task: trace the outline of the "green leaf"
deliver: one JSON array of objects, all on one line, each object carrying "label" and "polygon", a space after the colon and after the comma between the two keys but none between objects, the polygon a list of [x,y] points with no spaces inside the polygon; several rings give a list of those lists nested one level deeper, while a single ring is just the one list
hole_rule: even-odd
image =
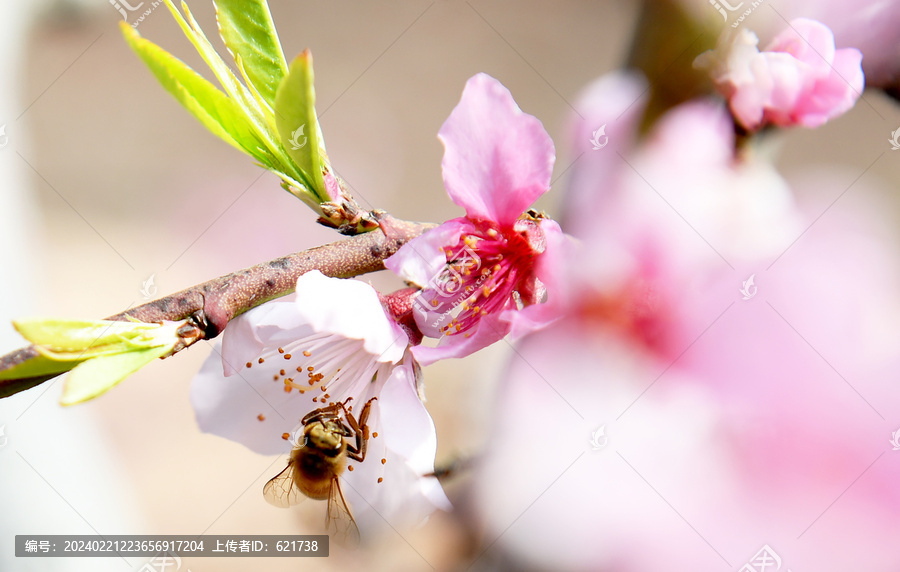
[{"label": "green leaf", "polygon": [[320,154],[320,133],[315,108],[315,94],[313,84],[313,75],[312,58],[309,50],[305,50],[291,62],[289,70],[279,86],[275,98],[275,113],[277,126],[282,145],[293,161],[312,183],[313,191],[321,202],[330,201],[325,185],[322,169],[322,158]]},{"label": "green leaf", "polygon": [[287,73],[287,65],[266,0],[215,0],[217,18],[220,34],[225,44],[236,60],[240,59],[249,82],[270,106],[274,106],[276,91],[283,78]]},{"label": "green leaf", "polygon": [[311,190],[312,182],[294,165],[279,140],[279,136],[266,116],[267,111],[253,96],[251,91],[242,84],[218,54],[193,17],[187,5],[182,1],[183,16],[170,0],[163,0],[189,40],[213,72],[228,95],[243,111],[244,116],[256,135],[274,159],[276,172],[285,173],[292,179],[301,182],[297,191],[309,193],[317,205],[320,201],[315,190]]},{"label": "green leaf", "polygon": [[0,380],[14,380],[49,375],[56,375],[68,371],[80,362],[54,360],[44,355],[39,354],[12,367],[0,371]]},{"label": "green leaf", "polygon": [[80,364],[70,372],[64,383],[63,392],[60,402],[63,405],[71,405],[83,402],[98,396],[113,387],[129,375],[170,351],[172,347],[160,346],[121,354],[97,357]]},{"label": "green leaf", "polygon": [[267,167],[274,167],[271,155],[263,151],[264,146],[248,123],[241,108],[224,93],[181,61],[152,42],[141,37],[134,29],[122,22],[120,26],[127,42],[141,58],[167,91],[171,94],[206,127],[213,133],[231,145],[250,154]]},{"label": "green leaf", "polygon": [[[22,336],[37,346],[39,350],[50,349],[55,353],[84,355],[86,359],[95,355],[126,350],[132,342],[127,338],[133,338],[149,330],[160,328],[157,324],[97,320],[93,321],[50,318],[34,318],[32,319],[20,319],[13,322],[15,328]],[[68,359],[62,356],[55,359]]]}]

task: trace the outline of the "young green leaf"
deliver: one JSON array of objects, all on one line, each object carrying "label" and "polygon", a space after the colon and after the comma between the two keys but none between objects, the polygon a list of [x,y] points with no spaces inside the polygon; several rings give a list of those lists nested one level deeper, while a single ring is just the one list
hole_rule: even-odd
[{"label": "young green leaf", "polygon": [[249,82],[270,105],[274,104],[276,91],[283,78],[287,73],[287,65],[266,0],[215,0],[217,18],[220,34],[225,44],[236,60],[240,58]]},{"label": "young green leaf", "polygon": [[68,371],[83,360],[77,361],[59,361],[41,354],[39,354],[7,369],[0,370],[0,380],[11,380],[24,379],[48,375],[56,375]]},{"label": "young green leaf", "polygon": [[291,62],[288,73],[283,79],[278,88],[275,99],[275,114],[278,131],[283,146],[294,162],[312,182],[313,191],[321,202],[331,201],[324,183],[322,158],[320,154],[320,133],[315,108],[315,94],[313,84],[313,74],[312,57],[309,50],[305,50]]},{"label": "young green leaf", "polygon": [[15,367],[0,372],[0,379],[17,379],[57,373],[72,370],[65,383],[62,404],[67,405],[81,402],[104,392],[154,359],[170,354],[182,340],[179,331],[188,324],[187,320],[175,322],[147,323],[138,321],[72,320],[51,318],[16,320],[14,325],[21,335],[30,341],[39,355]]},{"label": "young green leaf", "polygon": [[98,396],[113,387],[129,375],[135,372],[152,361],[168,353],[173,348],[165,346],[161,346],[120,354],[97,357],[81,363],[70,372],[64,383],[62,396],[59,402],[63,405],[71,405],[83,402]]},{"label": "young green leaf", "polygon": [[126,40],[132,48],[142,59],[166,90],[171,94],[207,128],[213,133],[236,148],[248,153],[265,166],[269,168],[276,168],[273,159],[247,122],[241,108],[216,87],[180,60],[150,41],[143,38],[134,30],[123,22],[121,28]]}]

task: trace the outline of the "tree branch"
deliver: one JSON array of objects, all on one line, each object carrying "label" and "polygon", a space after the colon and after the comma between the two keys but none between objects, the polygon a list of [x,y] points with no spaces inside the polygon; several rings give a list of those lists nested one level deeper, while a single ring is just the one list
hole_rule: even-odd
[{"label": "tree branch", "polygon": [[[220,334],[231,319],[265,302],[294,292],[297,279],[308,271],[317,270],[330,277],[348,278],[384,269],[383,260],[394,254],[404,244],[436,225],[401,221],[385,216],[381,220],[381,229],[279,258],[222,276],[106,318],[112,321],[124,321],[130,318],[144,322],[175,321],[190,319],[194,326],[183,337],[188,341],[174,351],[178,351],[201,339],[211,339]],[[25,378],[0,380],[0,399],[41,384],[61,373]],[[38,356],[36,348],[32,345],[14,351],[0,357],[0,372],[9,369]],[[61,370],[67,366],[61,363]]]}]

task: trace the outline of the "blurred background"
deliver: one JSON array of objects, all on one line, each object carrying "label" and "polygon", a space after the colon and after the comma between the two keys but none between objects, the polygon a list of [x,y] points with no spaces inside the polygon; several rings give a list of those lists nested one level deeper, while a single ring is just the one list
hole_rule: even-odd
[{"label": "blurred background", "polygon": [[[123,41],[117,25],[123,17],[112,4],[98,0],[49,0],[0,5],[0,140],[0,350],[9,351],[22,344],[8,322],[20,316],[103,317],[245,266],[338,239],[336,233],[315,224],[311,211],[279,187],[277,178],[210,134],[168,95]],[[383,208],[399,218],[439,222],[462,214],[444,193],[440,169],[442,148],[435,134],[457,102],[466,80],[477,72],[490,73],[510,89],[522,109],[540,119],[558,147],[553,189],[536,206],[558,215],[569,168],[577,158],[570,137],[579,92],[593,80],[627,62],[641,4],[635,2],[518,0],[514,6],[498,0],[345,2],[341,1],[269,0],[287,58],[309,47],[315,59],[317,107],[332,163],[364,208]],[[0,532],[0,570],[135,570],[147,559],[15,559],[11,537],[16,534],[318,534],[325,503],[306,501],[296,510],[278,510],[263,502],[262,485],[283,467],[284,459],[261,457],[232,442],[198,432],[188,398],[189,382],[210,350],[202,344],[163,362],[153,363],[99,399],[73,408],[59,407],[60,379],[0,401]],[[888,227],[896,221],[900,162],[876,159],[900,121],[897,103],[872,90],[844,117],[816,131],[794,130],[783,139],[777,166],[788,182],[798,182],[800,204],[828,205],[864,168],[873,184],[843,200],[846,209],[876,206]],[[493,388],[514,351],[502,342],[470,358],[437,364],[426,370],[428,404],[438,431],[438,464],[477,453],[490,438]],[[420,529],[378,539],[377,559],[333,547],[329,559],[185,559],[181,570],[330,570],[365,565],[372,570],[417,570],[466,568],[456,557],[467,547],[466,532],[450,515],[436,514]],[[153,7],[137,31],[211,77],[165,7],[145,0],[143,10]],[[192,0],[190,9],[218,48],[212,3]],[[467,488],[464,475],[445,484],[452,502]],[[365,277],[384,291],[401,284],[391,275]],[[675,62],[683,54],[659,50],[660,59]]]}]

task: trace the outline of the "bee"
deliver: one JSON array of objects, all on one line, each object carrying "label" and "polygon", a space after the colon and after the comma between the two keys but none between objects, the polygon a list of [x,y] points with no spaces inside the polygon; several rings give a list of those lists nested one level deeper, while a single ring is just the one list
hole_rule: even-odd
[{"label": "bee", "polygon": [[[365,460],[369,430],[366,424],[374,397],[366,402],[357,420],[346,407],[352,398],[312,411],[301,419],[303,427],[302,437],[292,450],[286,468],[267,482],[263,489],[264,498],[274,506],[285,508],[296,504],[306,497],[318,500],[328,500],[326,518],[326,530],[348,544],[359,544],[359,530],[341,490],[339,477],[347,468],[347,458],[361,462]],[[346,439],[353,439],[352,444]]]}]

